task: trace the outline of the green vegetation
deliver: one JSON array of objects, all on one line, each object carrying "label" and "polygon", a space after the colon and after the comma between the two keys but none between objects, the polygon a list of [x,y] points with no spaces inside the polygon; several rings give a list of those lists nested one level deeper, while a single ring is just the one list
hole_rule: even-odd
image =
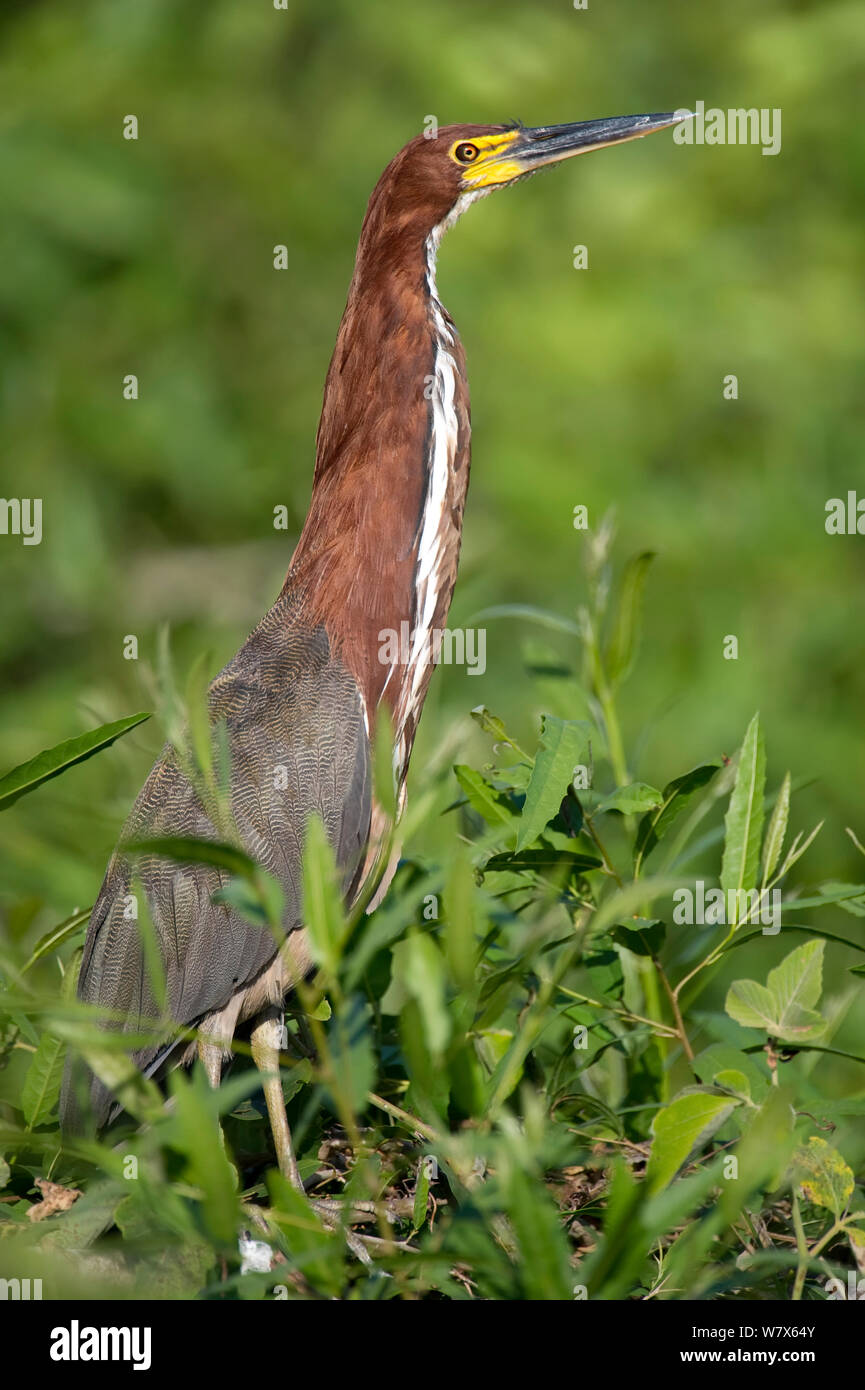
[{"label": "green vegetation", "polygon": [[[52,931],[24,960],[5,959],[2,1145],[6,1158],[0,1246],[6,1265],[42,1278],[49,1296],[268,1297],[556,1299],[825,1297],[865,1247],[865,1196],[851,1168],[865,1107],[865,1058],[846,1053],[838,1037],[862,990],[864,944],[831,927],[838,910],[865,916],[865,884],[823,883],[806,895],[789,883],[820,829],[792,835],[791,776],[767,797],[765,735],[755,714],[735,760],[710,759],[658,788],[628,781],[615,697],[634,656],[641,600],[632,564],[615,587],[607,554],[596,546],[580,626],[587,719],[545,716],[534,756],[483,706],[471,712],[488,741],[492,762],[442,773],[408,814],[409,840],[418,846],[433,820],[446,826],[448,856],[406,855],[383,906],[345,917],[328,842],[314,821],[305,854],[304,904],[317,970],[295,999],[283,1055],[284,1090],[308,1192],[339,1199],[347,1233],[324,1222],[274,1169],[263,1102],[245,1044],[218,1094],[199,1069],[169,1076],[170,1108],[72,994],[86,913]],[[65,1049],[75,1047],[122,1098],[130,1119],[99,1142],[76,1140],[61,1148],[55,1116]],[[252,921],[279,929],[281,890],[230,838],[226,844],[168,839],[144,842],[150,852],[220,864],[231,876],[221,895]],[[220,797],[219,774],[190,708],[189,772]],[[33,1183],[43,1179],[84,1194],[62,1213],[43,1189],[44,1224],[34,1224]],[[276,1252],[273,1270],[243,1267],[240,1232]],[[680,915],[696,891],[724,897],[721,920]],[[832,1063],[852,1068],[856,1083],[830,1101],[822,1088]],[[726,966],[733,976],[723,1009],[710,1003],[710,986]],[[768,940],[774,961],[765,983],[746,977]],[[824,953],[844,976],[830,995],[823,988]],[[42,781],[68,752],[41,755]],[[565,691],[576,678],[566,667],[555,676]],[[704,891],[696,863],[719,886]],[[63,957],[61,990],[51,977]]]},{"label": "green vegetation", "polygon": [[[847,0],[738,0],[708,10],[683,0],[634,7],[450,0],[427,6],[294,0],[285,12],[245,0],[32,0],[0,7],[0,382],[4,496],[43,498],[42,544],[0,541],[0,854],[0,1275],[43,1277],[46,1296],[263,1297],[280,1280],[290,1296],[571,1299],[578,1285],[592,1298],[815,1298],[853,1266],[864,1228],[863,803],[862,537],[826,534],[825,503],[858,485],[865,336],[858,282],[865,156],[855,120],[865,13]],[[172,1076],[170,1111],[72,998],[77,954],[112,846],[160,743],[191,715],[195,761],[212,780],[198,714],[202,686],[240,644],[276,595],[308,502],[318,408],[366,198],[382,166],[426,118],[539,123],[688,105],[782,107],[783,149],[675,146],[663,135],[581,160],[475,207],[442,246],[438,283],[467,347],[474,405],[473,477],[452,627],[487,627],[487,673],[436,672],[412,764],[403,864],[382,907],[347,921],[334,895],[326,846],[315,842],[306,866],[319,968],[292,1019],[283,1080],[305,1176],[342,1201],[372,1202],[364,1262],[277,1177],[255,1072],[242,1047],[218,1096],[197,1072]],[[77,1047],[117,1086],[132,1117],[100,1141],[60,1149],[55,1102],[65,1049]],[[679,895],[702,881],[709,890],[782,892],[781,931],[765,935],[748,904],[724,926],[678,922]],[[271,883],[232,846],[235,906],[267,922],[279,907]],[[238,1229],[280,1251],[274,1272],[239,1274]],[[32,1222],[38,1179],[83,1192],[67,1209]],[[187,699],[169,693],[159,636],[167,623]],[[611,574],[609,511],[630,564]],[[125,114],[138,114],[139,140],[121,139]],[[722,378],[738,375],[739,400],[723,400]],[[573,269],[574,245],[588,246],[589,270]],[[139,399],[122,398],[127,374],[139,377]],[[273,246],[285,243],[288,268],[273,270]]]}]

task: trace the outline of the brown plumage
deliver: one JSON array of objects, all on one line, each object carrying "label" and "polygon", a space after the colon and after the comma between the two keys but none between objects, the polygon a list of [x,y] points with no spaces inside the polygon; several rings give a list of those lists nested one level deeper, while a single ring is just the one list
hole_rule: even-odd
[{"label": "brown plumage", "polygon": [[[381,872],[377,851],[383,828],[371,794],[370,751],[379,705],[386,702],[395,730],[394,766],[397,789],[401,791],[432,668],[428,637],[445,626],[456,577],[469,467],[470,418],[464,353],[453,323],[438,299],[434,267],[440,237],[472,201],[551,162],[663,128],[676,118],[656,115],[527,130],[517,126],[452,126],[411,141],[387,167],[373,191],[362,227],[354,273],[325,387],[309,513],[278,600],[209,690],[210,721],[225,721],[231,758],[231,805],[246,849],[278,878],[285,893],[285,946],[211,899],[225,876],[215,868],[146,857],[132,863],[121,850],[112,858],[90,921],[78,987],[79,998],[123,1019],[130,1032],[158,1017],[139,932],[127,909],[137,880],[145,893],[165,972],[168,1008],[176,1025],[200,1029],[203,1058],[214,1083],[237,1022],[252,1020],[254,1056],[266,1069],[276,1056],[273,1030],[286,990],[311,966],[302,921],[301,881],[304,834],[311,813],[320,815],[336,855],[347,901],[353,902],[371,874]],[[148,777],[124,830],[124,840],[165,834],[215,838],[215,827],[168,746]],[[60,1109],[64,1127],[105,1122],[116,1107],[109,1090],[85,1069],[69,1068]],[[282,1170],[298,1182],[278,1083],[272,1075],[265,1088]],[[146,1074],[154,1074],[183,1053],[172,1041],[131,1054]],[[401,631],[404,623],[411,634],[408,663],[382,660],[382,634]]]}]

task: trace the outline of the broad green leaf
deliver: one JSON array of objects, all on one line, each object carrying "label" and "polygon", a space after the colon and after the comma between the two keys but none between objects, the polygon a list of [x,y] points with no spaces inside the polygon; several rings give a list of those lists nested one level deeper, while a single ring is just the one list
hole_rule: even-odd
[{"label": "broad green leaf", "polygon": [[45,1122],[53,1111],[58,1101],[62,1079],[65,1054],[65,1042],[48,1034],[44,1034],[26,1072],[21,1093],[21,1106],[28,1128],[33,1128]]},{"label": "broad green leaf", "polygon": [[449,1071],[430,1051],[420,1006],[416,998],[408,998],[399,1013],[399,1035],[410,1081],[410,1086],[405,1099],[400,1102],[405,1108],[438,1127],[448,1108],[450,1091]]},{"label": "broad green leaf", "polygon": [[738,1094],[750,1098],[750,1082],[744,1073],[737,1069],[722,1069],[716,1073],[713,1079],[715,1084]]},{"label": "broad green leaf", "polygon": [[669,783],[664,788],[660,805],[646,814],[639,824],[635,844],[635,862],[637,866],[649,855],[696,793],[708,785],[718,772],[719,764],[715,762],[697,766]]},{"label": "broad green leaf", "polygon": [[369,1004],[360,994],[354,994],[335,1015],[327,1032],[331,1081],[327,1086],[337,1114],[348,1112],[356,1114],[365,1108],[367,1094],[373,1085],[375,1076],[375,1061],[370,1023],[371,1011]]},{"label": "broad green leaf", "polygon": [[825,943],[821,938],[809,942],[793,951],[769,974],[766,987],[752,980],[735,981],[730,987],[725,1004],[726,1012],[736,1021],[746,1027],[758,1028],[783,1041],[792,1042],[812,1040],[826,1030],[826,1021],[813,1009],[821,992],[822,960]]},{"label": "broad green leaf", "polygon": [[9,1165],[4,1158],[0,1155],[0,1188],[4,1187],[8,1184],[11,1174],[11,1170]]},{"label": "broad green leaf", "polygon": [[172,1116],[173,1144],[186,1158],[188,1181],[201,1190],[202,1213],[210,1235],[221,1246],[229,1247],[235,1244],[239,1210],[236,1188],[236,1175],[219,1136],[217,1113],[213,1095],[202,1072],[196,1069],[188,1079],[183,1071],[177,1067],[169,1076],[169,1088],[174,1101],[174,1111]]},{"label": "broad green leaf", "polygon": [[541,848],[536,850],[525,850],[515,853],[502,853],[494,855],[484,864],[483,871],[507,872],[531,871],[540,872],[546,869],[559,869],[567,867],[574,872],[586,872],[601,867],[602,861],[594,856],[562,850]]},{"label": "broad green leaf", "polygon": [[766,765],[765,747],[758,714],[754,715],[747,729],[740,754],[735,781],[725,821],[725,841],[720,880],[721,886],[725,892],[731,889],[737,892],[752,890],[756,885],[759,867]]},{"label": "broad green leaf", "polygon": [[763,850],[763,865],[762,881],[765,885],[771,878],[779,860],[786,832],[789,814],[791,790],[791,776],[789,770],[785,775],[767,829]]},{"label": "broad green leaf", "polygon": [[57,1215],[44,1224],[49,1228],[39,1242],[40,1251],[70,1250],[80,1262],[82,1251],[94,1243],[113,1223],[116,1211],[121,1201],[128,1193],[128,1183],[119,1183],[115,1180],[93,1181],[88,1190],[70,1209]]},{"label": "broad green leaf", "polygon": [[617,944],[625,947],[641,957],[656,957],[664,942],[666,931],[664,922],[657,919],[625,918],[621,923],[612,929],[610,935]]},{"label": "broad green leaf", "polygon": [[88,1066],[114,1095],[124,1109],[140,1121],[152,1121],[164,1112],[164,1098],[155,1083],[146,1077],[126,1053],[119,1050],[125,1040],[121,1033],[105,1034],[100,1030],[100,1044],[94,1044],[82,1039],[80,1030],[74,1024],[68,1025],[59,1018],[54,1025],[57,1031],[69,1034],[69,1041],[81,1054]]},{"label": "broad green leaf", "polygon": [[624,924],[630,918],[638,917],[638,930],[642,923],[642,915],[644,907],[660,897],[667,897],[682,886],[681,880],[670,876],[658,876],[626,883],[604,899],[590,921],[588,935],[593,944],[609,926]]},{"label": "broad green leaf", "polygon": [[658,1112],[652,1124],[653,1140],[646,1176],[650,1192],[656,1192],[667,1185],[697,1147],[714,1133],[727,1119],[737,1104],[730,1096],[700,1091],[694,1091],[681,1095]]},{"label": "broad green leaf", "polygon": [[493,737],[496,742],[510,742],[504,723],[499,717],[492,715],[486,707],[482,705],[474,708],[470,712],[471,718],[477,722],[482,730]]},{"label": "broad green leaf", "polygon": [[576,765],[587,765],[590,727],[585,721],[567,721],[545,714],[542,718],[541,741],[526,795],[519,826],[516,849],[521,850],[538,838],[550,820],[556,816],[573,778]]},{"label": "broad green leaf", "polygon": [[607,677],[611,685],[615,686],[623,680],[630,669],[637,646],[642,598],[649,567],[655,557],[653,552],[645,552],[631,558],[625,568],[621,582],[615,619],[605,654],[604,666]]},{"label": "broad green leaf", "polygon": [[337,875],[333,851],[320,818],[314,814],[308,821],[303,860],[303,892],[304,922],[308,932],[311,953],[316,963],[334,974],[337,970],[347,931],[347,925],[341,893],[337,885]]},{"label": "broad green leaf", "polygon": [[60,775],[69,768],[88,759],[149,718],[150,713],[143,712],[103,725],[96,729],[61,743],[11,770],[0,779],[0,810],[5,810],[21,797],[31,792],[44,783]]},{"label": "broad green leaf", "polygon": [[[426,1044],[432,1056],[437,1057],[441,1055],[449,1040],[451,1032],[451,1020],[447,1005],[447,991],[445,961],[432,936],[427,933],[413,932],[394,948],[392,970],[392,986],[402,987],[403,998],[415,998],[419,1007]],[[394,1000],[398,997],[389,992],[390,998]]]},{"label": "broad green leaf", "polygon": [[729,1044],[721,1043],[713,1043],[698,1054],[694,1062],[694,1071],[701,1081],[707,1084],[711,1083],[720,1073],[736,1071],[745,1076],[748,1086],[748,1092],[756,1101],[762,1101],[766,1094],[769,1086],[769,1079],[765,1066],[761,1067],[754,1058]]},{"label": "broad green leaf", "polygon": [[430,1165],[425,1157],[419,1160],[415,1186],[412,1223],[414,1231],[419,1231],[425,1223],[430,1185]]},{"label": "broad green leaf", "polygon": [[780,1006],[780,1018],[782,1023],[786,1020],[790,1011],[797,1008],[811,1009],[817,1005],[822,989],[822,967],[825,943],[821,937],[795,949],[770,971],[767,978],[768,988]]},{"label": "broad green leaf", "polygon": [[459,989],[469,989],[474,979],[479,914],[476,899],[476,887],[473,867],[461,845],[454,846],[452,865],[444,895],[445,924],[444,931],[444,946],[451,977]]},{"label": "broad green leaf", "polygon": [[726,998],[725,1009],[728,1015],[743,1026],[772,1032],[777,1025],[775,1014],[775,1002],[769,990],[764,986],[752,980],[740,980],[731,985]]},{"label": "broad green leaf", "polygon": [[737,1022],[746,1027],[762,1029],[774,1038],[789,1042],[813,1041],[825,1031],[826,1022],[817,1011],[794,1007],[789,1010],[786,1022],[782,1023],[778,1017],[778,1002],[768,989],[753,980],[736,981],[730,988],[725,1003],[726,1012]]},{"label": "broad green leaf", "polygon": [[232,844],[192,837],[170,836],[157,836],[127,841],[120,846],[124,853],[134,856],[150,854],[171,859],[181,863],[198,863],[224,869],[232,875],[252,880],[260,873],[260,866],[243,850]]},{"label": "broad green leaf", "polygon": [[386,702],[381,702],[377,708],[373,752],[373,790],[376,803],[388,826],[393,826],[397,815],[397,790],[394,773],[393,750],[395,745],[393,725],[389,709]]},{"label": "broad green leaf", "polygon": [[507,1212],[509,1229],[515,1234],[519,1245],[517,1265],[523,1296],[527,1301],[563,1301],[571,1298],[574,1279],[569,1257],[569,1247],[564,1232],[560,1213],[543,1183],[533,1181],[518,1163],[509,1162],[500,1180],[503,1191],[503,1205]]},{"label": "broad green leaf", "polygon": [[597,807],[597,813],[615,810],[625,815],[632,815],[647,811],[663,803],[663,793],[645,783],[634,783],[618,789]]},{"label": "broad green leaf", "polygon": [[269,1194],[270,1217],[281,1230],[293,1263],[303,1272],[304,1278],[325,1297],[335,1299],[341,1297],[344,1291],[343,1259],[339,1254],[346,1248],[342,1236],[325,1227],[304,1195],[296,1190],[276,1169],[270,1169],[265,1179]]},{"label": "broad green leaf", "polygon": [[831,1210],[837,1219],[842,1215],[854,1190],[854,1174],[839,1152],[820,1137],[813,1136],[794,1152],[792,1163],[793,1182],[801,1188],[806,1198],[814,1204]]},{"label": "broad green leaf", "polygon": [[318,1004],[312,1009],[307,1012],[306,1016],[314,1020],[325,1022],[329,1020],[332,1016],[332,1010],[327,997],[322,997]]},{"label": "broad green leaf", "polygon": [[473,809],[489,824],[494,826],[509,825],[513,819],[513,812],[504,793],[493,787],[480,773],[465,765],[454,765],[454,772],[460,785]]},{"label": "broad green leaf", "polygon": [[281,886],[274,877],[262,870],[254,882],[244,877],[234,877],[211,895],[211,902],[228,906],[247,921],[256,926],[273,929],[281,923],[284,904],[284,895]]}]

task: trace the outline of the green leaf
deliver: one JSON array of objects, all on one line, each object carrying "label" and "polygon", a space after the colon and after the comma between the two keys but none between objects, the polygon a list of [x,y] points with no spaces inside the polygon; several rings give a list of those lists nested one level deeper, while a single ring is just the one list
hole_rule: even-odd
[{"label": "green leaf", "polygon": [[838,1219],[846,1208],[854,1189],[854,1175],[840,1153],[821,1138],[812,1135],[806,1143],[795,1151],[791,1164],[794,1183],[801,1188],[806,1198],[814,1204],[831,1210]]},{"label": "green leaf", "polygon": [[622,577],[615,621],[606,650],[604,661],[605,672],[611,685],[616,685],[624,679],[630,669],[636,649],[643,593],[650,565],[655,557],[653,552],[645,552],[632,558],[627,564]]},{"label": "green leaf", "polygon": [[[443,1052],[451,1035],[451,1020],[447,1005],[447,993],[445,961],[432,936],[427,933],[413,932],[394,948],[392,962],[392,983],[386,999],[395,1000],[399,998],[395,991],[400,988],[403,998],[413,998],[418,1003],[426,1046],[433,1057],[439,1057]],[[394,1007],[383,1000],[382,1007]]]},{"label": "green leaf", "polygon": [[347,924],[343,904],[342,895],[338,887],[334,855],[321,820],[316,814],[308,820],[303,860],[303,892],[304,920],[308,933],[313,960],[332,974],[337,970],[347,932]]},{"label": "green leaf", "polygon": [[420,1158],[418,1165],[414,1196],[412,1225],[414,1231],[419,1231],[425,1223],[430,1185],[430,1166],[426,1158]]},{"label": "green leaf", "polygon": [[470,990],[474,979],[479,913],[476,898],[477,893],[473,868],[462,846],[456,845],[453,851],[453,860],[444,895],[445,924],[444,931],[444,947],[451,977],[459,989]]},{"label": "green leaf", "polygon": [[129,1184],[108,1180],[94,1182],[84,1194],[68,1211],[58,1214],[45,1224],[51,1227],[39,1241],[40,1251],[67,1250],[74,1253],[76,1259],[80,1262],[82,1251],[94,1243],[113,1223],[117,1208],[127,1193],[123,1190]]},{"label": "green leaf", "polygon": [[652,1124],[653,1142],[646,1177],[651,1192],[657,1192],[668,1184],[698,1145],[710,1137],[727,1119],[737,1104],[730,1096],[700,1091],[693,1091],[681,1095],[658,1112]]},{"label": "green leaf", "polygon": [[756,886],[760,856],[766,759],[764,742],[758,714],[754,715],[747,729],[740,754],[735,781],[725,821],[725,842],[720,879],[723,891],[751,891]]},{"label": "green leaf", "polygon": [[556,816],[574,775],[576,765],[587,765],[590,725],[584,721],[563,720],[551,715],[543,715],[541,730],[541,746],[536,757],[521,816],[516,846],[518,852],[536,840],[550,820]]},{"label": "green leaf", "polygon": [[821,937],[795,949],[769,972],[767,979],[768,988],[780,1007],[780,1018],[783,1023],[792,1011],[799,1007],[809,1009],[816,1007],[822,990],[822,967],[825,943]]},{"label": "green leaf", "polygon": [[135,727],[151,717],[148,712],[143,712],[103,725],[96,729],[61,743],[11,770],[0,779],[0,811],[7,809],[20,798],[75,765],[82,762],[108,746]]},{"label": "green leaf", "polygon": [[494,855],[484,864],[483,871],[501,872],[506,871],[512,872],[529,871],[540,872],[546,869],[558,869],[566,867],[575,872],[589,871],[601,867],[602,861],[594,856],[562,850],[541,848],[536,850],[526,850],[516,853],[502,853]]},{"label": "green leaf", "polygon": [[329,1001],[325,995],[314,1008],[306,1012],[306,1016],[314,1020],[325,1022],[329,1020],[332,1016],[332,1010]]},{"label": "green leaf", "polygon": [[513,812],[504,793],[493,787],[480,773],[465,765],[455,765],[453,769],[459,783],[473,809],[489,824],[494,826],[509,825],[513,819]]},{"label": "green leaf", "polygon": [[593,814],[614,810],[626,815],[639,814],[661,805],[663,801],[663,793],[645,783],[634,783],[618,789],[601,803]]},{"label": "green leaf", "polygon": [[543,1184],[532,1179],[518,1164],[508,1163],[502,1176],[503,1204],[508,1216],[509,1225],[516,1236],[519,1246],[517,1264],[524,1300],[529,1301],[563,1301],[571,1298],[574,1279],[569,1260],[569,1248],[564,1232],[560,1213]]},{"label": "green leaf", "polygon": [[571,620],[563,618],[559,615],[530,605],[516,604],[506,604],[487,608],[473,615],[472,622],[477,623],[493,618],[524,618],[538,623],[539,625],[577,637],[581,635],[580,627]]},{"label": "green leaf", "polygon": [[276,928],[281,922],[284,903],[284,894],[281,886],[275,878],[261,869],[259,876],[253,882],[244,877],[234,877],[211,895],[211,903],[223,904],[231,908],[240,916],[254,925],[264,928]]},{"label": "green leaf", "polygon": [[823,901],[834,901],[836,905],[855,917],[865,917],[865,888],[858,886],[858,893],[856,886],[836,881],[829,881],[821,885],[822,900],[817,900],[821,906]]},{"label": "green leaf", "polygon": [[730,1090],[739,1095],[744,1096],[750,1099],[750,1084],[745,1074],[737,1069],[722,1069],[716,1073],[713,1079],[717,1086]]},{"label": "green leaf", "polygon": [[790,1042],[813,1040],[825,1030],[827,1023],[814,1009],[822,988],[822,961],[825,942],[821,938],[809,942],[790,953],[776,968],[769,972],[766,987],[751,980],[736,981],[730,987],[725,1004],[726,1013],[745,1027],[757,1028],[780,1040]]},{"label": "green leaf", "polygon": [[328,1041],[330,1052],[330,1074],[333,1082],[326,1089],[332,1098],[336,1114],[348,1112],[356,1114],[365,1108],[367,1094],[375,1080],[375,1061],[370,1023],[371,1011],[369,1004],[360,994],[354,994],[335,1016],[328,1030]]},{"label": "green leaf", "polygon": [[270,1217],[281,1230],[292,1260],[303,1273],[304,1278],[326,1298],[337,1299],[343,1291],[342,1260],[335,1258],[340,1237],[324,1227],[303,1194],[295,1190],[277,1170],[271,1169],[265,1177],[269,1195]]},{"label": "green leaf", "polygon": [[193,663],[187,679],[186,690],[186,709],[191,745],[196,763],[206,782],[210,784],[213,772],[213,755],[212,736],[208,698],[209,681],[208,677],[209,653],[202,651]]},{"label": "green leaf", "polygon": [[45,1122],[57,1105],[62,1079],[65,1054],[65,1043],[54,1036],[44,1034],[26,1072],[21,1093],[21,1106],[28,1128],[33,1128]]},{"label": "green leaf", "polygon": [[694,1062],[694,1071],[701,1081],[709,1085],[719,1074],[735,1071],[746,1077],[749,1093],[758,1102],[763,1100],[769,1087],[769,1079],[765,1069],[760,1067],[752,1057],[729,1044],[721,1043],[713,1043],[698,1054]]},{"label": "green leaf", "polygon": [[659,919],[627,918],[612,929],[610,935],[617,944],[626,948],[640,956],[653,958],[657,956],[664,942],[666,931],[665,923]]},{"label": "green leaf", "polygon": [[239,1210],[236,1189],[236,1175],[219,1135],[215,1098],[201,1070],[195,1069],[189,1079],[181,1069],[177,1068],[170,1073],[168,1084],[174,1100],[174,1112],[172,1116],[173,1144],[187,1159],[187,1179],[201,1191],[202,1213],[209,1232],[218,1245],[228,1247],[235,1244]]},{"label": "green leaf", "polygon": [[777,1024],[775,1016],[775,1002],[769,990],[764,986],[752,980],[740,980],[731,985],[725,1003],[725,1010],[735,1021],[746,1027],[761,1029],[773,1034]]},{"label": "green leaf", "polygon": [[382,702],[377,709],[373,748],[373,788],[374,798],[387,826],[393,825],[397,815],[397,790],[393,766],[394,731],[389,709],[386,703]]},{"label": "green leaf", "polygon": [[124,842],[121,846],[123,852],[133,856],[150,854],[171,859],[181,863],[198,863],[225,869],[229,874],[252,880],[260,873],[260,867],[246,852],[234,845],[220,841],[178,836],[156,836]]},{"label": "green leaf", "polygon": [[34,948],[27,962],[22,968],[22,974],[31,968],[37,961],[53,951],[78,932],[88,922],[92,908],[87,908],[74,914],[53,928],[41,938]]},{"label": "green leaf", "polygon": [[504,723],[499,717],[492,715],[485,706],[481,705],[470,710],[471,718],[477,722],[482,730],[493,737],[496,742],[510,742]]},{"label": "green leaf", "polygon": [[660,805],[651,811],[642,819],[638,828],[635,844],[635,864],[639,865],[653,850],[695,794],[709,784],[718,772],[719,763],[714,762],[697,766],[669,783],[664,788]]},{"label": "green leaf", "polygon": [[789,814],[791,790],[791,776],[789,770],[785,775],[771,816],[765,839],[763,850],[763,868],[762,881],[765,885],[770,880],[779,860],[786,832]]}]

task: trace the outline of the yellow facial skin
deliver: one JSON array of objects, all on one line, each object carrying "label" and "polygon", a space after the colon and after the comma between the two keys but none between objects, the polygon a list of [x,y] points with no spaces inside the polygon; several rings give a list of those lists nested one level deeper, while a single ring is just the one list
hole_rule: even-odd
[{"label": "yellow facial skin", "polygon": [[[515,130],[491,135],[457,141],[448,152],[463,172],[463,187],[471,190],[507,183],[521,175],[525,170],[517,159],[507,157],[508,150],[518,138],[519,132]],[[474,162],[466,164],[456,158],[455,151],[462,145],[467,143],[475,146],[480,152]]]}]

